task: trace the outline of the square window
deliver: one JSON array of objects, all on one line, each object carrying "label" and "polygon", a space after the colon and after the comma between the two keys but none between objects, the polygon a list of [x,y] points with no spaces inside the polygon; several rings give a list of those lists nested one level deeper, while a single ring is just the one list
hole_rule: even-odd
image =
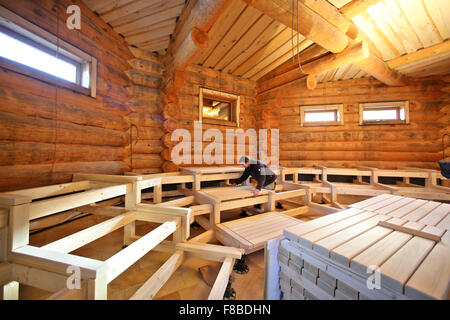
[{"label": "square window", "polygon": [[239,126],[240,96],[204,88],[200,88],[199,105],[199,121],[210,124],[229,126]]}]

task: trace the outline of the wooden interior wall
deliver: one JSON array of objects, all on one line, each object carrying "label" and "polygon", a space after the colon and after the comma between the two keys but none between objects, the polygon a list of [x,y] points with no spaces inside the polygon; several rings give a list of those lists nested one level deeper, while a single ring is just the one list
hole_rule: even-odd
[{"label": "wooden interior wall", "polygon": [[132,172],[149,174],[161,172],[161,168],[163,163],[160,153],[164,150],[161,139],[164,136],[161,100],[161,87],[164,70],[162,62],[162,57],[157,54],[130,47],[130,50],[134,53],[135,58],[129,61],[132,68],[127,72],[133,85],[127,88],[131,98],[128,105],[132,112],[126,117],[133,127],[131,127],[130,162],[130,168]]},{"label": "wooden interior wall", "polygon": [[[128,62],[133,57],[122,38],[115,33],[79,0],[0,0],[0,4],[26,19],[50,32],[98,59],[97,98],[92,98],[1,68],[0,69],[0,191],[66,182],[70,181],[73,172],[83,172],[117,174],[129,170],[129,123],[125,117],[130,111],[127,105],[129,97],[126,87],[130,85],[130,81],[125,71],[130,69]],[[77,4],[81,9],[82,21],[80,30],[69,30],[66,26],[67,6]]]},{"label": "wooden interior wall", "polygon": [[[172,78],[167,80],[163,90],[164,94],[164,106],[163,115],[167,125],[164,126],[167,133],[163,138],[163,142],[165,149],[162,154],[165,161],[162,170],[169,171],[177,170],[177,167],[171,161],[171,150],[178,142],[171,141],[171,135],[174,129],[179,128],[187,129],[190,133],[193,141],[194,137],[194,121],[198,121],[199,117],[199,95],[201,87],[207,88],[233,94],[240,96],[240,128],[244,130],[251,128],[257,129],[257,124],[255,112],[256,92],[255,88],[256,84],[255,82],[200,66],[191,64],[183,71],[177,71],[173,73]],[[238,129],[235,127],[204,124],[202,126],[203,132],[212,128],[218,129],[222,132],[224,139],[224,154],[226,149],[225,141],[226,133],[226,129]],[[194,166],[193,151],[191,165],[180,165],[183,166]],[[208,142],[203,142],[203,149],[210,143]]]},{"label": "wooden interior wall", "polygon": [[[442,79],[446,84],[441,90],[444,92],[444,96],[442,98],[441,112],[441,116],[440,120],[444,127],[441,129],[441,134],[443,137],[443,142],[442,140],[444,156],[450,161],[450,74]],[[445,138],[444,135],[448,135]]]},{"label": "wooden interior wall", "polygon": [[[370,166],[381,168],[395,168],[403,166],[413,166],[429,168],[438,168],[436,161],[443,158],[441,141],[443,130],[448,124],[443,117],[446,108],[442,99],[444,82],[436,78],[418,79],[403,87],[386,86],[373,79],[357,79],[319,84],[315,90],[307,90],[304,77],[262,93],[258,95],[258,110],[272,110],[272,115],[268,114],[267,119],[278,118],[280,131],[280,166],[301,166],[324,165],[336,167]],[[393,101],[398,100],[410,100],[410,125],[359,125],[358,102]],[[334,126],[300,127],[299,105],[333,104],[344,103],[344,126]],[[263,83],[258,83],[258,87],[268,87]]]}]

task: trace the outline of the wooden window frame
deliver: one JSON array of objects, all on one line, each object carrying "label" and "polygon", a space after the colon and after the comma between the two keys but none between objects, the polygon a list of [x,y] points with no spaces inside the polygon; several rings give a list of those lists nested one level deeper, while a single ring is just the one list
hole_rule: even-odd
[{"label": "wooden window frame", "polygon": [[[340,126],[344,125],[343,108],[343,104],[328,104],[324,105],[306,105],[300,106],[300,127],[321,126]],[[325,112],[329,112],[334,110],[335,114],[335,118],[336,120],[339,114],[339,121],[307,122],[305,120],[305,113],[314,113]]]},{"label": "wooden window frame", "polygon": [[[240,126],[239,118],[240,116],[240,96],[211,89],[201,87],[199,95],[199,120],[203,123],[217,125],[236,127]],[[225,120],[214,119],[203,117],[203,99],[205,98],[213,99],[218,101],[230,103],[231,107],[231,121]]]},{"label": "wooden window frame", "polygon": [[[359,125],[389,125],[408,124],[410,123],[409,114],[409,101],[390,101],[386,102],[381,102],[359,103]],[[397,110],[397,120],[364,120],[363,115],[364,110],[372,110]],[[403,109],[405,114],[405,120],[400,120],[400,110]]]},{"label": "wooden window frame", "polygon": [[[18,40],[45,52],[53,55],[58,51],[58,58],[75,65],[77,69],[77,78],[75,83],[66,80],[6,58],[0,57],[0,66],[4,68],[56,86],[66,88],[79,93],[96,98],[97,80],[97,59],[65,41],[36,25],[19,16],[11,11],[0,5],[0,31]],[[84,71],[89,75],[89,87],[84,87],[82,81]]]}]

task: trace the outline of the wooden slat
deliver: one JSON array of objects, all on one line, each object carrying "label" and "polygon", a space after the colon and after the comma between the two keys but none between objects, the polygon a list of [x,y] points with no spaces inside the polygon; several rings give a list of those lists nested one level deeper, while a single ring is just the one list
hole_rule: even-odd
[{"label": "wooden slat", "polygon": [[384,221],[390,219],[391,217],[384,215],[377,215],[375,216],[355,225],[338,232],[327,237],[314,243],[314,250],[327,257],[331,256],[330,255],[330,251],[342,244],[366,232],[376,226],[379,221]]},{"label": "wooden slat", "polygon": [[232,270],[233,266],[233,259],[229,258],[227,258],[223,263],[215,282],[208,297],[208,300],[222,300],[228,283],[229,276]]},{"label": "wooden slat", "polygon": [[448,204],[443,203],[434,209],[426,215],[426,216],[419,220],[419,222],[424,224],[436,226],[437,224],[450,214],[450,205]]},{"label": "wooden slat", "polygon": [[428,214],[434,209],[439,206],[440,206],[440,202],[431,202],[431,201],[418,208],[404,216],[401,218],[410,221],[417,221]]},{"label": "wooden slat", "polygon": [[283,233],[285,236],[291,239],[296,239],[297,242],[302,235],[307,233],[332,224],[350,217],[360,214],[362,211],[356,208],[351,208],[346,210],[330,215],[316,219],[305,224],[301,224],[294,227],[286,228]]},{"label": "wooden slat", "polygon": [[410,203],[416,200],[413,198],[404,198],[399,201],[397,201],[387,206],[375,210],[373,211],[379,214],[388,214],[393,211],[397,209],[401,208]]},{"label": "wooden slat", "polygon": [[393,195],[387,194],[384,194],[374,197],[349,205],[349,207],[357,208],[362,209],[366,207],[375,203],[377,203],[386,199],[393,197]]},{"label": "wooden slat", "polygon": [[316,242],[333,234],[356,224],[360,222],[368,219],[372,217],[377,214],[368,212],[364,212],[354,216],[335,223],[333,224],[319,229],[308,233],[300,237],[299,243],[303,246],[307,248],[313,249]]},{"label": "wooden slat", "polygon": [[[406,284],[405,291],[406,296],[415,299],[440,299],[444,300],[448,298],[450,267],[450,251],[448,245],[450,239],[448,239],[446,244],[445,242],[441,242],[436,245],[414,273]],[[442,238],[450,238],[449,231]]]},{"label": "wooden slat", "polygon": [[[398,231],[394,231],[381,240],[376,243],[372,246],[367,249],[351,260],[350,264],[350,268],[354,270],[354,271],[363,275],[366,275],[368,265],[369,266],[374,266],[372,265],[380,266],[396,252],[406,243],[412,238],[412,235]],[[417,226],[413,225],[410,223],[405,223],[404,226],[418,230],[420,230],[424,227],[423,225]]]},{"label": "wooden slat", "polygon": [[[332,260],[336,261],[346,266],[346,267],[350,267],[350,261],[356,256],[394,231],[387,228],[379,227],[379,226],[373,228],[366,232],[343,244],[338,247],[333,249],[330,256]],[[392,220],[398,218],[393,218]],[[407,221],[402,221],[405,223]]]},{"label": "wooden slat", "polygon": [[403,293],[403,289],[405,284],[435,245],[434,241],[415,236],[403,246],[392,256],[380,266],[381,277],[381,281],[385,287],[386,286],[399,293]]},{"label": "wooden slat", "polygon": [[416,200],[408,204],[389,213],[387,214],[395,218],[401,218],[411,212],[419,208],[427,203],[427,201],[418,199],[420,200]]},{"label": "wooden slat", "polygon": [[370,211],[374,211],[381,208],[385,207],[402,199],[402,197],[398,196],[393,196],[389,198],[374,204],[364,207],[364,210]]}]

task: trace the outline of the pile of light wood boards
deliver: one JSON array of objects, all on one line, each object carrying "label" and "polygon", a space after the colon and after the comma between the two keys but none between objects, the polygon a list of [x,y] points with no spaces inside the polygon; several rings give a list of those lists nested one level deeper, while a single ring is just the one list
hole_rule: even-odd
[{"label": "pile of light wood boards", "polygon": [[325,299],[334,300],[427,299],[447,299],[450,280],[450,204],[415,199],[391,195],[381,195],[352,205],[348,209],[295,226],[285,229],[278,248],[279,280],[282,299],[291,300]]}]

